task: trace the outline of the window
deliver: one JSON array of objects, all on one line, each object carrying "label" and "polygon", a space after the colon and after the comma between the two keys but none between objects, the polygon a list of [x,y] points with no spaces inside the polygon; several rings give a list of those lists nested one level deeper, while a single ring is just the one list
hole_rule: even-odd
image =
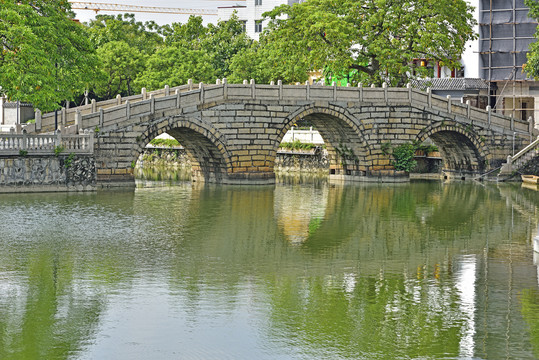
[{"label": "window", "polygon": [[245,32],[246,30],[246,25],[247,21],[245,20],[241,20],[240,23],[241,21],[242,31]]},{"label": "window", "polygon": [[255,23],[255,33],[261,33],[262,31],[262,20],[256,20]]},{"label": "window", "polygon": [[262,0],[255,0],[255,6],[258,6],[262,5]]}]

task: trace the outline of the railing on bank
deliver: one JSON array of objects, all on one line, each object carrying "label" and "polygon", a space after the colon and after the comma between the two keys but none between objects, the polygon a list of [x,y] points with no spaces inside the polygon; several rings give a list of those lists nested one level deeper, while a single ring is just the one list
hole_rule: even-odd
[{"label": "railing on bank", "polygon": [[[405,88],[373,87],[363,87],[363,83],[356,87],[346,86],[299,85],[285,85],[281,82],[266,84],[255,84],[253,79],[249,84],[246,79],[242,84],[228,84],[226,79],[218,79],[215,84],[195,84],[190,80],[187,85],[157,90],[149,93],[143,88],[141,94],[127,97],[118,96],[114,99],[98,102],[93,101],[89,104],[71,109],[61,109],[57,114],[57,121],[60,129],[73,126],[77,129],[90,129],[114,126],[123,120],[146,115],[165,109],[195,107],[203,103],[227,100],[260,100],[265,101],[280,100],[348,102],[358,102],[366,104],[374,104],[409,105],[449,114],[464,125],[481,124],[486,127],[512,131],[521,135],[532,133],[533,124],[520,120],[498,114],[488,106],[486,110],[473,107],[468,100],[466,103],[455,102],[450,96],[443,97],[433,94],[429,88],[425,91],[413,89],[410,84]],[[56,122],[54,113],[43,114],[37,109],[34,124],[27,126],[28,132],[53,132]]]},{"label": "railing on bank", "polygon": [[78,135],[63,135],[59,130],[52,134],[28,134],[24,129],[21,134],[15,134],[13,131],[8,134],[0,134],[0,155],[32,155],[56,154],[62,152],[66,153],[87,154],[93,154],[94,148],[94,135],[93,131],[86,130]]}]

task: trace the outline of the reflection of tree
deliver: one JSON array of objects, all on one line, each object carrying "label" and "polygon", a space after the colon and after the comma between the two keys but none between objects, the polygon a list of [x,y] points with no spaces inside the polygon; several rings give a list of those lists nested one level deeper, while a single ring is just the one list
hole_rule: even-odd
[{"label": "reflection of tree", "polygon": [[378,359],[435,357],[440,356],[455,357],[459,355],[459,343],[462,324],[454,320],[462,317],[456,301],[456,291],[453,287],[440,285],[434,282],[410,279],[410,274],[357,278],[352,288],[346,288],[346,277],[335,276],[331,278],[311,277],[305,279],[289,278],[274,280],[267,286],[272,298],[270,318],[272,324],[271,328],[280,331],[271,336],[289,339],[305,353],[314,355],[333,354],[333,357]]},{"label": "reflection of tree", "polygon": [[[66,359],[71,357],[82,349],[95,330],[104,305],[99,294],[94,292],[86,293],[75,289],[82,289],[74,284],[73,273],[73,260],[68,253],[55,253],[49,249],[40,249],[28,259],[27,277],[28,287],[12,293],[8,292],[6,306],[0,300],[0,359]],[[21,307],[25,310],[16,310],[10,307]]]},{"label": "reflection of tree", "polygon": [[533,348],[533,352],[538,359],[539,357],[539,291],[535,289],[524,289],[521,294],[520,298],[521,306],[521,311],[522,315],[527,323],[529,328],[530,338],[530,342]]}]

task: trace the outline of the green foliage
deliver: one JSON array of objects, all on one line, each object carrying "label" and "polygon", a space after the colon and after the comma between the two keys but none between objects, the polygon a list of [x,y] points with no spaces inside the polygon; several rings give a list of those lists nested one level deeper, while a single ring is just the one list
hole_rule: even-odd
[{"label": "green foliage", "polygon": [[97,60],[94,48],[89,40],[84,26],[72,20],[73,14],[67,1],[56,1],[2,0],[0,8],[0,82],[4,94],[11,100],[19,100],[31,103],[43,111],[58,109],[60,100],[72,100],[82,92],[96,72]]},{"label": "green foliage", "polygon": [[31,119],[27,121],[26,120],[26,124],[35,124],[35,119]]},{"label": "green foliage", "polygon": [[66,169],[70,168],[74,159],[75,159],[76,155],[75,153],[70,153],[66,159],[64,161],[64,165]]},{"label": "green foliage", "polygon": [[61,145],[59,145],[54,148],[54,152],[55,156],[59,156],[65,149],[65,147]]},{"label": "green foliage", "polygon": [[434,145],[430,144],[423,144],[415,145],[414,143],[416,150],[422,151],[426,153],[436,152],[439,151],[438,147]]},{"label": "green foliage", "polygon": [[175,139],[159,138],[155,138],[150,141],[150,144],[154,146],[167,147],[173,147],[180,146],[180,143]]},{"label": "green foliage", "polygon": [[99,126],[96,125],[94,129],[94,133],[97,134],[101,131],[100,130]]},{"label": "green foliage", "polygon": [[22,157],[26,157],[28,155],[28,151],[26,150],[21,149],[20,151],[19,149],[19,155]]},{"label": "green foliage", "polygon": [[342,166],[346,167],[348,163],[348,161],[356,162],[357,160],[357,156],[356,156],[351,148],[348,148],[346,144],[339,144],[339,145],[335,147],[338,156],[340,157]]},{"label": "green foliage", "polygon": [[[527,54],[527,63],[523,65],[523,69],[528,75],[532,77],[536,80],[539,80],[539,43],[536,41],[529,45],[529,51]],[[535,0],[525,0],[525,5],[529,7],[529,16],[537,20],[539,19],[539,3]],[[537,40],[539,37],[539,28],[534,35]]]},{"label": "green foliage", "polygon": [[233,61],[234,75],[243,70],[259,81],[281,79],[285,82],[305,81],[308,71],[322,69],[331,74],[348,74],[352,70],[358,70],[350,81],[354,84],[360,82],[379,84],[386,82],[392,85],[405,85],[411,73],[421,77],[427,72],[426,68],[412,68],[412,59],[426,58],[432,61],[440,61],[451,67],[460,67],[458,61],[468,40],[476,38],[473,28],[476,23],[473,17],[472,8],[465,0],[399,0],[390,2],[383,0],[368,1],[346,0],[311,0],[291,5],[282,5],[265,14],[271,21],[259,44]]},{"label": "green foliage", "polygon": [[389,142],[385,142],[381,144],[381,150],[384,155],[388,155],[390,153],[391,149],[391,143]]},{"label": "green foliage", "polygon": [[135,80],[144,69],[146,56],[136,48],[123,41],[111,41],[97,49],[97,54],[100,60],[100,71],[96,76],[92,85],[93,90],[96,95],[103,98],[112,98],[118,94],[125,96],[129,96],[140,92],[141,87],[134,84]]},{"label": "green foliage", "polygon": [[134,169],[136,165],[136,161],[134,159],[131,163],[131,168]]},{"label": "green foliage", "polygon": [[414,144],[409,143],[405,143],[393,148],[392,155],[394,159],[392,162],[392,166],[398,171],[402,171],[411,172],[417,164],[414,158],[416,147]]},{"label": "green foliage", "polygon": [[135,82],[139,87],[145,87],[149,90],[163,88],[165,84],[172,87],[186,84],[188,79],[192,79],[195,83],[202,82],[215,81],[214,70],[211,64],[211,58],[204,50],[194,50],[175,43],[160,49],[149,57],[145,65],[145,69]]},{"label": "green foliage", "polygon": [[317,147],[317,145],[310,143],[303,143],[298,140],[296,140],[292,142],[283,142],[278,146],[281,148],[289,150],[309,150],[313,149]]}]

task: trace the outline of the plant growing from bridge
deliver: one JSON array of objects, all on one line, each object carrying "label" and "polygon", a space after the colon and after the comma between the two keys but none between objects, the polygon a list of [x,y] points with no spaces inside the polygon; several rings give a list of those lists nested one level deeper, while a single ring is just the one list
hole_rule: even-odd
[{"label": "plant growing from bridge", "polygon": [[66,169],[70,168],[76,156],[76,154],[72,152],[68,156],[64,161],[64,165]]},{"label": "plant growing from bridge", "polygon": [[54,148],[54,153],[57,158],[65,149],[64,146],[60,145],[59,145]]},{"label": "plant growing from bridge", "polygon": [[393,160],[391,163],[395,170],[400,171],[411,172],[415,167],[417,163],[414,159],[416,148],[414,144],[410,143],[406,143],[398,146],[394,148],[392,152]]}]

